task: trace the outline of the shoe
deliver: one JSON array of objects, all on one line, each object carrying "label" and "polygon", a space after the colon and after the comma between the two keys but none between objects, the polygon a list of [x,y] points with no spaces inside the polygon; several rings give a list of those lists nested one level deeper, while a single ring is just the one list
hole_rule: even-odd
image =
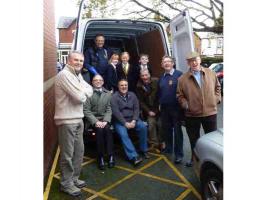
[{"label": "shoe", "polygon": [[74,181],[74,185],[78,188],[82,188],[86,186],[87,185],[85,181],[77,179],[78,180]]},{"label": "shoe", "polygon": [[142,158],[138,157],[133,157],[135,158],[131,159],[131,164],[132,162],[133,166],[137,166],[138,165],[142,162]]},{"label": "shoe", "polygon": [[141,152],[141,154],[145,159],[149,159],[150,157],[148,153],[146,152]]},{"label": "shoe", "polygon": [[61,186],[60,188],[60,192],[61,191],[75,197],[78,196],[82,195],[81,194],[81,190],[74,185],[69,187],[65,187]]},{"label": "shoe", "polygon": [[176,163],[174,164],[180,164],[182,162],[182,158],[180,157],[176,157],[174,162]]},{"label": "shoe", "polygon": [[100,170],[105,170],[105,166],[104,159],[101,155],[101,157],[99,157],[98,162],[98,166]]},{"label": "shoe", "polygon": [[113,168],[115,165],[115,163],[114,156],[112,155],[109,156],[108,166],[109,168]]},{"label": "shoe", "polygon": [[189,161],[187,161],[185,165],[187,167],[192,167],[193,165],[193,161],[191,160]]}]

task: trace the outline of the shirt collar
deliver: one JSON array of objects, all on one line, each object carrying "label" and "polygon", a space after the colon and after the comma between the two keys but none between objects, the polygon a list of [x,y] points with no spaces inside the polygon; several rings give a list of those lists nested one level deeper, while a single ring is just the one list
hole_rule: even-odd
[{"label": "shirt collar", "polygon": [[175,70],[173,67],[169,73],[166,73],[165,71],[164,76],[168,74],[173,75],[173,74]]}]

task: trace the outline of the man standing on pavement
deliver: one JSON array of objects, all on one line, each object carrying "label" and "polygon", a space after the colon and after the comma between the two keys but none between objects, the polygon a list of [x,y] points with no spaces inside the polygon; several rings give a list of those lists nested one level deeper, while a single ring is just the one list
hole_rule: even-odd
[{"label": "man standing on pavement", "polygon": [[200,126],[202,125],[205,133],[213,131],[217,129],[217,105],[221,100],[221,88],[218,80],[215,73],[211,70],[209,68],[205,68],[200,65],[201,59],[197,52],[192,52],[186,57],[189,68],[189,71],[187,72],[179,78],[179,83],[177,89],[177,94],[179,102],[182,107],[185,111],[186,121],[186,130],[190,140],[191,148],[192,153],[191,160],[186,163],[186,166],[190,167],[193,163],[193,150],[195,146],[197,140],[200,136]]},{"label": "man standing on pavement", "polygon": [[[181,127],[181,121],[183,117],[183,112],[177,100],[176,95],[176,90],[178,82],[178,78],[182,75],[181,71],[174,69],[174,59],[169,56],[164,56],[162,59],[162,66],[164,70],[164,74],[160,77],[158,87],[159,85],[158,93],[160,108],[162,124],[163,135],[166,143],[166,147],[164,152],[168,153],[172,152],[172,148],[174,143],[174,150],[175,158],[174,163],[178,164],[182,162],[183,155],[183,135]],[[173,136],[174,133],[174,138]]]},{"label": "man standing on pavement", "polygon": [[94,76],[99,73],[103,78],[105,83],[107,83],[107,79],[106,81],[107,76],[108,62],[112,54],[112,51],[108,48],[104,47],[105,42],[105,38],[104,35],[99,33],[95,37],[95,46],[91,47],[90,47],[85,51],[84,56],[84,67],[82,71],[83,76],[85,80],[89,83],[90,81],[90,74],[92,78]]},{"label": "man standing on pavement", "polygon": [[83,122],[83,104],[87,98],[91,97],[93,92],[92,87],[84,81],[80,73],[83,66],[84,59],[83,54],[77,51],[71,51],[68,56],[68,61],[64,69],[57,74],[55,81],[55,123],[58,127],[58,138],[60,150],[60,160],[61,180],[60,178],[61,191],[73,196],[77,196],[81,194],[80,188],[86,186],[85,181],[79,180],[84,151],[83,134],[84,127]]},{"label": "man standing on pavement", "polygon": [[92,83],[94,91],[92,97],[87,99],[84,105],[84,113],[85,117],[93,128],[96,133],[96,137],[98,157],[98,166],[100,170],[105,170],[104,154],[105,156],[105,143],[107,148],[106,149],[108,157],[108,167],[110,168],[114,167],[115,163],[113,155],[113,135],[110,129],[111,117],[112,114],[110,100],[111,102],[111,94],[109,91],[102,87],[104,83],[103,79],[101,75],[95,75],[93,78]]},{"label": "man standing on pavement", "polygon": [[118,90],[113,95],[111,101],[112,113],[114,117],[114,122],[113,124],[117,134],[120,136],[123,146],[125,152],[128,158],[133,165],[137,166],[142,160],[138,155],[134,146],[130,138],[129,139],[128,131],[132,129],[138,134],[139,140],[139,145],[142,155],[147,159],[150,157],[147,153],[147,128],[143,121],[139,117],[140,112],[139,109],[139,104],[138,100],[136,96],[133,92],[128,91],[128,84],[127,80],[123,79],[118,82]]}]

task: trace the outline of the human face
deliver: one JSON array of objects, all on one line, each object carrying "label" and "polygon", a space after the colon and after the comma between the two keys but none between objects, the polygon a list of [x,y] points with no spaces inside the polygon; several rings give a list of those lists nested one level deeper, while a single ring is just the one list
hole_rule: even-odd
[{"label": "human face", "polygon": [[140,76],[140,77],[144,84],[145,83],[146,84],[150,82],[150,76],[148,72],[149,71],[145,71],[141,73]]},{"label": "human face", "polygon": [[197,58],[193,58],[189,60],[187,60],[189,66],[192,71],[200,71],[201,67],[200,68],[201,58],[199,57],[195,57]]},{"label": "human face", "polygon": [[119,60],[119,57],[117,56],[113,56],[111,62],[112,63],[115,65],[118,64]]},{"label": "human face", "polygon": [[68,60],[68,64],[73,67],[76,73],[80,73],[81,70],[83,66],[84,58],[82,54],[75,53],[74,52]]},{"label": "human face", "polygon": [[121,94],[124,95],[128,92],[128,82],[126,81],[120,81],[118,84],[118,89]]},{"label": "human face", "polygon": [[128,63],[129,59],[129,55],[127,54],[122,54],[121,59],[122,63],[124,64]]},{"label": "human face", "polygon": [[95,43],[97,48],[103,48],[105,40],[106,39],[102,36],[98,36],[97,38],[96,36]]},{"label": "human face", "polygon": [[166,57],[166,59],[165,57],[162,61],[162,67],[164,68],[165,72],[169,72],[173,69],[174,63],[171,58]]},{"label": "human face", "polygon": [[149,61],[148,57],[146,56],[142,56],[139,61],[141,64],[142,65],[147,65],[147,64]]},{"label": "human face", "polygon": [[95,75],[92,81],[92,84],[94,88],[98,89],[102,88],[102,87],[104,83],[103,79],[100,75],[96,75],[96,77]]}]

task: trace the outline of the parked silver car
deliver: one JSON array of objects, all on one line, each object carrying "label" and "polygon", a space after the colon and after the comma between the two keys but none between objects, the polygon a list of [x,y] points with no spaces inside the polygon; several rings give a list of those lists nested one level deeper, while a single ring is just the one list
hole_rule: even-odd
[{"label": "parked silver car", "polygon": [[195,170],[200,179],[201,184],[202,200],[223,200],[223,129],[220,129],[213,132],[206,134],[199,138],[197,142],[194,150],[195,154],[194,163],[195,161]]}]

